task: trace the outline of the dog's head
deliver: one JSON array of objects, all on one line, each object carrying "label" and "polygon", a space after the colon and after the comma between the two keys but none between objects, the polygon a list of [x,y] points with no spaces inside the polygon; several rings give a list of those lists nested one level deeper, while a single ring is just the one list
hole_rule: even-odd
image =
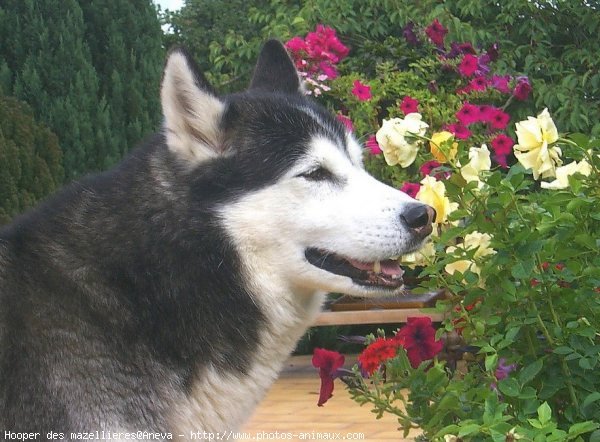
[{"label": "dog's head", "polygon": [[258,290],[283,287],[296,292],[337,292],[360,296],[368,296],[397,293],[402,289],[402,272],[392,258],[417,250],[432,230],[433,209],[416,201],[403,193],[379,182],[366,173],[362,164],[362,150],[354,138],[334,116],[302,94],[299,77],[283,46],[277,41],[268,41],[262,49],[249,90],[220,98],[207,83],[186,52],[178,49],[170,52],[164,73],[161,94],[165,122],[164,127],[168,148],[194,178],[198,199],[214,201],[213,209],[233,242]]}]

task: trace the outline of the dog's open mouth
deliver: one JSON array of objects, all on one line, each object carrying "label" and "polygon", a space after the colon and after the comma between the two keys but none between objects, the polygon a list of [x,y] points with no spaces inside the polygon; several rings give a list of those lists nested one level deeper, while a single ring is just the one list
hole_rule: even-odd
[{"label": "dog's open mouth", "polygon": [[363,262],[344,257],[330,252],[314,248],[310,248],[305,251],[305,256],[309,263],[317,267],[334,274],[350,277],[355,283],[366,286],[375,287],[380,287],[392,289],[398,288],[403,285],[403,272],[396,260],[390,259],[372,262]]}]

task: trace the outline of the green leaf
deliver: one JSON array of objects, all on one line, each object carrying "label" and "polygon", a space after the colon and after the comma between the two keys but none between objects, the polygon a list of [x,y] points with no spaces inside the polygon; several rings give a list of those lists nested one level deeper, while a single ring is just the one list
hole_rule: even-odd
[{"label": "green leaf", "polygon": [[573,353],[574,350],[570,347],[565,346],[561,346],[554,349],[554,353],[557,354],[561,355],[565,355]]},{"label": "green leaf", "polygon": [[586,421],[584,422],[576,423],[570,427],[568,433],[569,439],[572,439],[578,436],[595,430],[599,428],[600,424],[590,421]]},{"label": "green leaf", "polygon": [[584,400],[581,407],[584,409],[594,402],[598,401],[600,398],[600,392],[593,392],[588,395]]},{"label": "green leaf", "polygon": [[543,359],[538,359],[521,370],[518,377],[522,386],[534,379],[536,375],[540,372],[543,366]]},{"label": "green leaf", "polygon": [[498,356],[495,352],[494,354],[487,355],[485,359],[485,367],[486,371],[491,371],[495,369],[497,365],[498,360]]},{"label": "green leaf", "polygon": [[552,416],[552,412],[550,407],[547,402],[543,402],[537,410],[538,416],[538,418],[541,424],[544,425],[550,421]]},{"label": "green leaf", "polygon": [[517,397],[520,392],[520,387],[516,379],[512,378],[507,378],[502,380],[498,383],[498,387],[501,392],[507,396],[512,397]]},{"label": "green leaf", "polygon": [[461,437],[475,433],[479,431],[481,427],[479,424],[468,424],[464,426],[463,426],[458,433],[458,436]]},{"label": "green leaf", "polygon": [[600,430],[596,430],[590,435],[589,442],[600,442]]}]

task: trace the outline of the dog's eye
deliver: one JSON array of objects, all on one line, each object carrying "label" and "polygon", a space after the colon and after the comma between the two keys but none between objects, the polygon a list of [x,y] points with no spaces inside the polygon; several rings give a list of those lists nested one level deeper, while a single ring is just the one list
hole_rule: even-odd
[{"label": "dog's eye", "polygon": [[333,180],[334,178],[333,174],[328,170],[323,167],[318,167],[310,171],[300,174],[299,176],[308,180],[314,181],[318,181]]}]

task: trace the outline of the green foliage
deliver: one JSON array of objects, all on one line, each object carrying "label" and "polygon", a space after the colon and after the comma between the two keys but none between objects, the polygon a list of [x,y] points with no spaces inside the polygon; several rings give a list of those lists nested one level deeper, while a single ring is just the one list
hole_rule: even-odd
[{"label": "green foliage", "polygon": [[29,107],[24,103],[13,98],[0,95],[0,224],[7,223],[12,217],[30,207],[56,189],[63,180],[63,172],[61,158],[62,154],[56,137],[46,126],[35,121]]},{"label": "green foliage", "polygon": [[[161,35],[156,11],[148,1],[93,2],[70,0],[6,0],[0,7],[0,82],[4,93],[15,96],[31,105],[36,118],[46,123],[59,137],[64,154],[63,161],[66,179],[70,180],[90,171],[105,169],[118,160],[131,143],[152,130],[158,121],[159,110],[155,97],[163,59],[160,44]],[[154,93],[148,92],[147,87],[153,88]]]},{"label": "green foliage", "polygon": [[582,1],[564,2],[513,0],[484,3],[472,0],[425,1],[393,0],[311,0],[296,2],[280,0],[248,2],[234,2],[199,0],[188,0],[184,8],[167,19],[175,28],[175,37],[170,37],[169,43],[178,42],[189,46],[215,84],[226,90],[246,85],[250,75],[249,61],[254,59],[264,38],[275,37],[286,40],[295,35],[303,35],[320,22],[336,29],[342,41],[352,48],[351,56],[346,63],[346,72],[359,72],[363,75],[373,76],[375,67],[388,60],[403,70],[414,56],[415,48],[408,48],[402,41],[402,31],[407,22],[428,23],[437,18],[449,28],[448,41],[470,41],[484,47],[497,42],[505,55],[499,69],[499,73],[520,72],[529,76],[533,84],[535,102],[526,109],[530,114],[545,107],[552,109],[557,123],[567,132],[583,132],[600,136],[600,54],[596,43],[600,22],[600,10],[596,3]]}]

